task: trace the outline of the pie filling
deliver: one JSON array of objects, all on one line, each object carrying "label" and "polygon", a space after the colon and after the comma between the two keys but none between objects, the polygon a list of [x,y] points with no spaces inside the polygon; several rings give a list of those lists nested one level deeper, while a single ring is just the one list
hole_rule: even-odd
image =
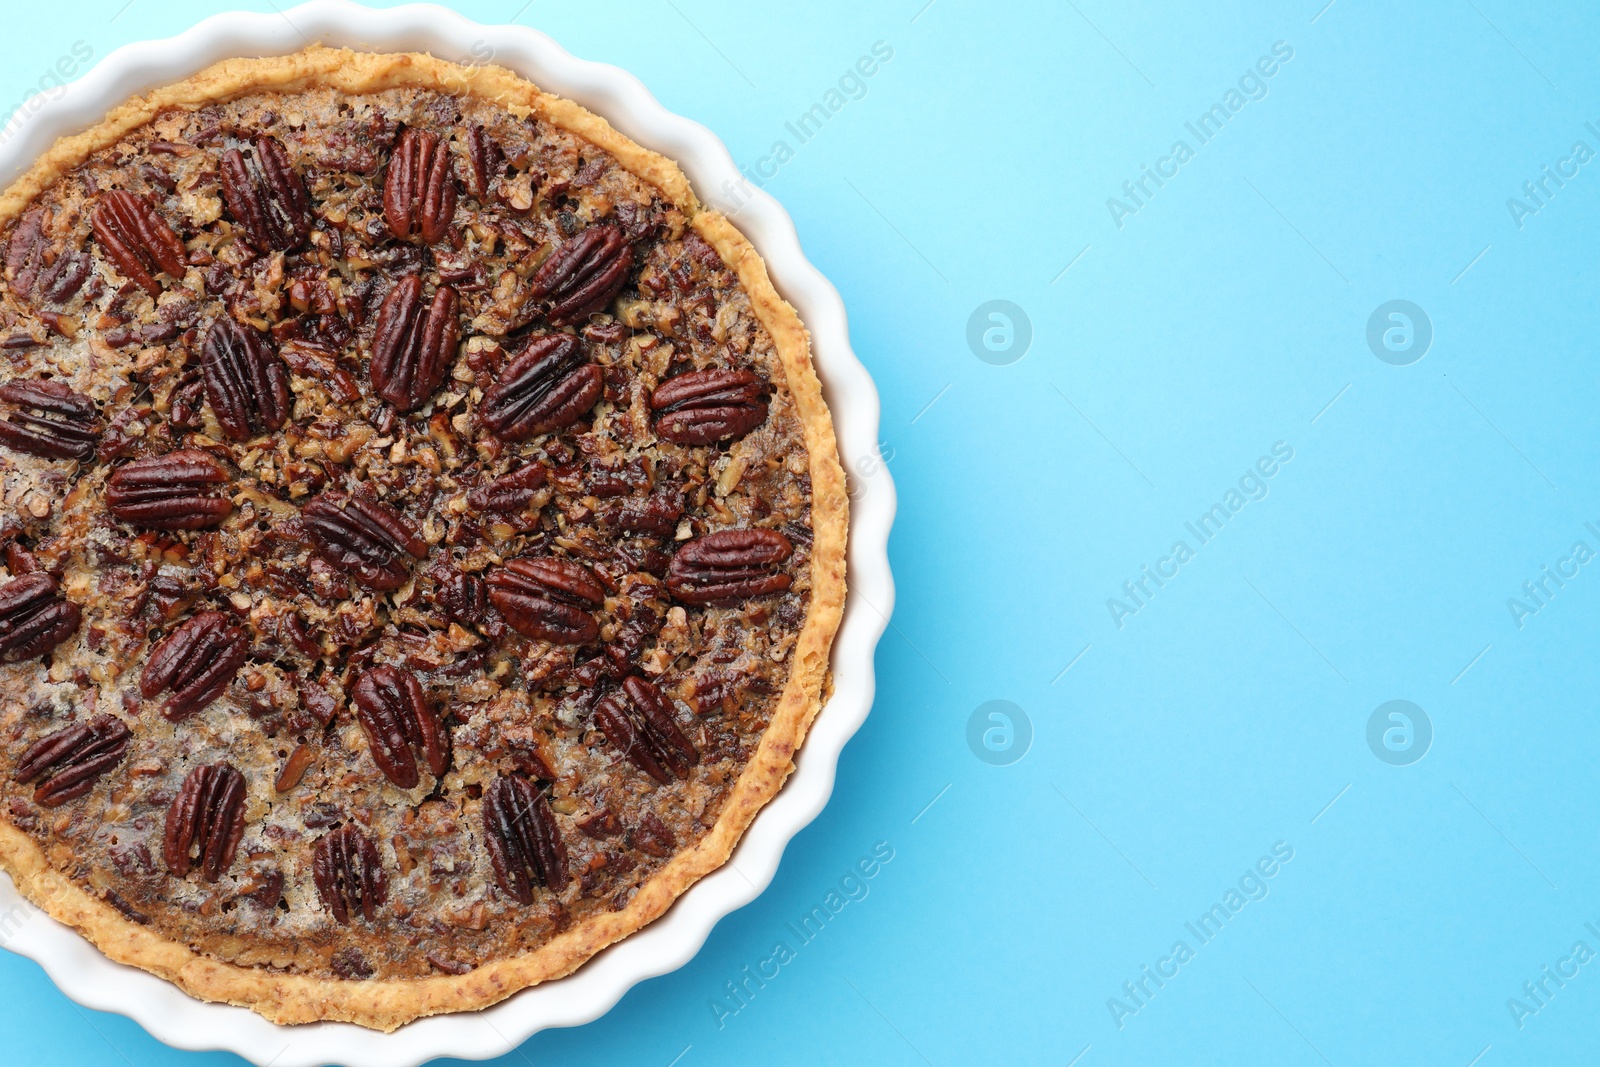
[{"label": "pie filling", "polygon": [[0,309],[0,733],[0,816],[29,836],[55,870],[138,925],[215,960],[288,974],[337,979],[449,976],[535,949],[583,919],[624,908],[643,883],[712,828],[773,715],[811,599],[812,489],[804,434],[777,350],[735,274],[671,201],[586,139],[479,98],[410,87],[357,94],[313,87],[165,111],[51,182],[6,229]]}]

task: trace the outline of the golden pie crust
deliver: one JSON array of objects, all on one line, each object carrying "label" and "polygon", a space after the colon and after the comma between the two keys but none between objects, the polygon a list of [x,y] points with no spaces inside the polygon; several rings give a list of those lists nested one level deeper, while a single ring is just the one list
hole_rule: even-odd
[{"label": "golden pie crust", "polygon": [[460,66],[423,54],[372,54],[317,47],[284,57],[229,60],[119,106],[94,128],[60,140],[0,197],[0,226],[8,225],[50,184],[165,111],[198,107],[262,91],[296,92],[318,87],[354,94],[414,87],[479,98],[521,117],[532,117],[597,146],[676,206],[735,273],[776,347],[803,431],[811,478],[812,580],[809,604],[790,662],[790,671],[758,747],[738,777],[714,825],[695,844],[676,854],[643,883],[623,909],[584,917],[531,952],[484,963],[465,974],[396,979],[342,979],[278,973],[208,958],[135,922],[55,869],[35,839],[0,817],[0,861],[25,896],[56,919],[80,931],[112,960],[158,974],[197,998],[248,1007],[276,1023],[294,1024],[337,1019],[388,1032],[423,1016],[484,1008],[530,986],[569,974],[598,952],[660,917],[689,885],[724,864],[746,828],[792,772],[794,757],[830,688],[829,653],[844,603],[848,499],[831,420],[810,357],[808,333],[791,306],[776,293],[760,256],[727,218],[700,204],[677,164],[619,134],[606,120],[497,66]]}]

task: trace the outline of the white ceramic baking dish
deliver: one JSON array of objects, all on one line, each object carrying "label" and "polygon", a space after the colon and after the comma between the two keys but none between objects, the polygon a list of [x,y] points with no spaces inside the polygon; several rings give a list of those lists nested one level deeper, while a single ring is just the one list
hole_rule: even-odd
[{"label": "white ceramic baking dish", "polygon": [[703,201],[730,214],[763,256],[779,292],[796,307],[812,334],[816,366],[835,420],[842,460],[850,477],[849,597],[832,656],[835,691],[818,717],[787,785],[757,818],[725,867],[695,884],[662,919],[609,949],[566,978],[529,989],[486,1011],[426,1018],[387,1036],[346,1024],[279,1027],[244,1009],[198,1002],[157,977],[110,962],[80,936],[22,902],[8,879],[0,875],[0,943],[37,961],[67,995],[84,1006],[126,1014],[167,1045],[194,1050],[227,1049],[263,1067],[305,1067],[333,1063],[357,1067],[410,1067],[440,1056],[479,1059],[502,1055],[540,1029],[585,1023],[608,1011],[636,982],[679,968],[696,953],[718,920],[753,899],[770,883],[787,842],[820,812],[831,793],[839,752],[866,717],[874,696],[874,652],[895,595],[887,559],[887,539],[895,507],[895,490],[878,454],[879,401],[873,382],[850,348],[844,306],[835,288],[804,258],[790,217],[774,199],[744,182],[727,149],[710,130],[665,110],[635,77],[617,67],[576,59],[532,28],[478,25],[440,6],[416,4],[378,11],[339,0],[315,0],[282,13],[221,13],[172,38],[131,44],[110,53],[76,83],[29,100],[0,141],[0,187],[4,187],[57,138],[87,128],[126,97],[185,77],[227,57],[286,54],[314,42],[373,51],[423,51],[460,63],[493,61],[597,112],[632,139],[679,162]]}]

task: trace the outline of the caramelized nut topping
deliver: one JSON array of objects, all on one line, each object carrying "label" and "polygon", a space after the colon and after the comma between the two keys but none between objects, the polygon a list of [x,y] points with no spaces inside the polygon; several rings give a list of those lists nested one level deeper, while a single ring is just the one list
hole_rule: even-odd
[{"label": "caramelized nut topping", "polygon": [[286,759],[274,783],[274,791],[279,794],[288,793],[297,787],[314,760],[314,752],[310,745],[302,743],[295,746]]},{"label": "caramelized nut topping", "polygon": [[44,655],[76,632],[80,624],[81,612],[78,606],[61,596],[56,581],[47,573],[35,572],[20,576],[0,586],[0,662],[12,663]]},{"label": "caramelized nut topping", "polygon": [[482,626],[490,621],[489,587],[482,578],[472,574],[455,573],[439,583],[435,595],[437,605],[447,618],[464,625]]},{"label": "caramelized nut topping", "polygon": [[27,748],[19,759],[14,774],[16,782],[27,784],[44,776],[34,793],[35,802],[47,807],[54,807],[86,794],[103,775],[120,763],[127,754],[132,735],[126,724],[113,716],[101,715],[45,736]]},{"label": "caramelized nut topping", "polygon": [[116,190],[103,195],[95,207],[92,217],[92,229],[103,250],[125,277],[146,290],[153,297],[161,295],[162,287],[153,274],[161,272],[178,281],[185,275],[185,252],[183,244],[171,227],[147,198],[127,191]]},{"label": "caramelized nut topping", "polygon": [[290,401],[286,368],[268,338],[252,328],[241,325],[229,315],[218,319],[208,333],[202,352],[202,370],[206,395],[224,432],[233,440],[245,440],[257,434],[281,429],[288,417]]},{"label": "caramelized nut topping", "polygon": [[634,254],[620,227],[611,223],[591,227],[562,245],[540,267],[530,282],[530,294],[534,299],[550,301],[543,317],[554,327],[577,323],[606,308],[625,283],[634,261]]},{"label": "caramelized nut topping", "polygon": [[388,882],[375,845],[353,825],[347,823],[318,840],[313,857],[313,877],[321,902],[341,925],[346,925],[357,912],[368,922],[375,921],[377,909],[387,900]]},{"label": "caramelized nut topping", "polygon": [[293,168],[281,143],[269,135],[261,135],[254,141],[254,160],[247,161],[240,148],[229,149],[221,158],[222,193],[229,212],[245,232],[250,242],[261,252],[292,249],[303,243],[309,235],[313,221],[310,198],[303,179]]},{"label": "caramelized nut topping", "polygon": [[792,580],[790,575],[773,569],[792,554],[792,544],[785,535],[769,529],[744,529],[715,532],[689,542],[675,553],[667,573],[667,586],[674,597],[688,604],[728,607],[747,599],[788,589]]},{"label": "caramelized nut topping", "polygon": [[456,195],[448,146],[435,133],[412,127],[402,132],[386,174],[383,199],[384,217],[391,232],[399,239],[407,240],[417,234],[425,244],[435,244],[445,238],[455,211]]},{"label": "caramelized nut topping", "polygon": [[662,785],[669,784],[673,778],[686,779],[698,759],[698,752],[678,727],[672,705],[654,684],[638,675],[624,679],[621,691],[610,694],[598,703],[595,710],[595,719],[607,738],[627,759]]},{"label": "caramelized nut topping", "polygon": [[362,496],[329,492],[306,505],[300,515],[314,546],[327,561],[377,591],[388,592],[399,588],[410,575],[403,557],[425,558],[427,547],[403,518],[385,506]]},{"label": "caramelized nut topping", "polygon": [[87,460],[93,458],[100,433],[100,425],[94,402],[60,382],[47,380],[15,380],[0,387],[0,400],[16,408],[0,424],[0,442],[16,450],[45,458]]},{"label": "caramelized nut topping", "polygon": [[152,648],[140,681],[140,694],[148,700],[169,689],[173,693],[163,709],[163,716],[174,721],[187,718],[206,707],[224,693],[248,657],[248,644],[243,631],[220,612],[210,611],[192,617]]},{"label": "caramelized nut topping", "polygon": [[569,334],[533,335],[503,372],[498,382],[485,393],[479,412],[480,421],[492,433],[507,440],[518,441],[565,428],[580,420],[601,396],[603,380],[600,368],[583,360],[582,347],[577,338]]},{"label": "caramelized nut topping", "polygon": [[538,491],[547,483],[546,469],[538,463],[528,463],[522,467],[499,477],[471,491],[467,498],[469,506],[477,510],[505,513],[517,513],[526,510],[532,503]]},{"label": "caramelized nut topping", "polygon": [[401,789],[413,789],[420,781],[415,750],[419,750],[428,770],[436,777],[443,774],[448,764],[447,739],[436,715],[429,705],[420,683],[413,673],[384,665],[364,672],[351,693],[358,710],[358,719],[367,737],[373,758],[386,778]]},{"label": "caramelized nut topping", "polygon": [[768,408],[764,398],[767,383],[750,371],[707,370],[686,373],[668,380],[656,388],[651,399],[651,408],[658,413],[654,425],[656,435],[680,445],[697,446],[744,436],[766,420]]},{"label": "caramelized nut topping", "polygon": [[468,189],[472,196],[481,201],[488,197],[492,180],[504,164],[504,154],[488,131],[481,125],[473,125],[468,132],[468,158],[469,162]]},{"label": "caramelized nut topping", "polygon": [[[725,816],[803,656],[813,579],[811,431],[785,377],[788,338],[768,330],[768,289],[720,253],[696,207],[544,112],[518,115],[493,99],[416,83],[354,93],[312,79],[167,109],[56,176],[0,222],[0,451],[11,518],[0,540],[0,725],[12,761],[0,769],[0,817],[43,849],[53,872],[159,939],[227,968],[264,968],[293,982],[444,980],[632,919],[677,855],[727,840]],[[818,539],[831,552],[833,516],[819,516]]]},{"label": "caramelized nut topping", "polygon": [[181,449],[166,454],[135,460],[116,470],[108,480],[105,496],[107,509],[117,518],[135,525],[160,530],[197,530],[218,525],[231,514],[233,506],[230,497],[218,490],[229,482],[228,472],[208,453],[195,449]]},{"label": "caramelized nut topping", "polygon": [[484,794],[483,815],[486,843],[497,882],[506,894],[525,906],[533,903],[533,890],[536,885],[560,891],[568,883],[567,854],[546,796],[524,778],[504,774],[492,782]]},{"label": "caramelized nut topping", "polygon": [[215,883],[233,864],[244,829],[245,780],[239,771],[225,761],[197,767],[188,774],[168,813],[163,844],[163,857],[170,873],[179,878],[186,877],[197,863],[206,882]]},{"label": "caramelized nut topping", "polygon": [[438,387],[454,358],[459,331],[457,294],[448,286],[439,286],[425,312],[422,305],[422,281],[414,274],[401,279],[390,292],[379,310],[370,373],[375,392],[404,413],[422,405]]},{"label": "caramelized nut topping", "polygon": [[560,644],[584,644],[598,636],[599,627],[590,609],[604,602],[604,590],[585,567],[572,561],[551,557],[514,559],[488,576],[489,597],[513,629],[525,636]]}]

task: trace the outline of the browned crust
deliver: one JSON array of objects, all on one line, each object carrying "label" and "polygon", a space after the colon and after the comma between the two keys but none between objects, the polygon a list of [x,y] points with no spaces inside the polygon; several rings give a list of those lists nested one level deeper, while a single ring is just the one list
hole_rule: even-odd
[{"label": "browned crust", "polygon": [[693,883],[723,864],[758,811],[774,796],[793,769],[793,757],[822,703],[831,645],[844,605],[848,499],[832,424],[810,357],[809,335],[793,308],[778,295],[756,250],[725,217],[699,203],[678,165],[619,134],[606,120],[500,67],[463,67],[423,54],[368,54],[316,46],[291,56],[223,61],[188,79],[125,102],[89,131],[61,139],[0,197],[0,227],[7,223],[50,183],[168,108],[194,107],[260,90],[293,91],[321,85],[355,94],[410,87],[476,95],[521,116],[531,114],[604,149],[688,215],[695,229],[737,272],[759,318],[776,343],[805,433],[812,483],[812,587],[807,619],[796,644],[790,676],[759,747],[737,782],[718,821],[694,847],[677,855],[640,887],[625,910],[587,918],[531,953],[486,964],[465,975],[396,980],[348,981],[276,974],[213,960],[131,922],[51,867],[37,843],[15,827],[0,820],[0,861],[24,895],[57,920],[76,928],[113,960],[161,975],[199,999],[246,1006],[278,1024],[338,1019],[387,1032],[422,1016],[483,1008],[535,984],[568,974],[606,947],[655,920]]}]

